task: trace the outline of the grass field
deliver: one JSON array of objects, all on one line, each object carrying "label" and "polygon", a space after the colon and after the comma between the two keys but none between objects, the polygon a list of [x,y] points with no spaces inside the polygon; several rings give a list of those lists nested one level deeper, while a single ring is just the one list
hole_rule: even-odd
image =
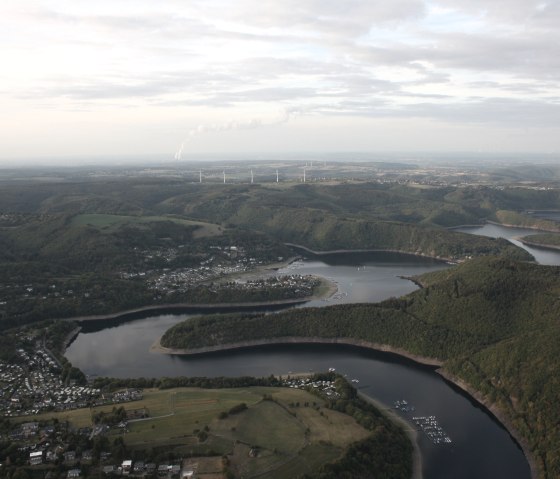
[{"label": "grass field", "polygon": [[[305,391],[295,389],[254,387],[256,388],[220,389],[180,388],[165,390],[145,390],[143,400],[122,404],[126,410],[146,408],[149,414],[148,418],[129,422],[127,431],[123,436],[126,445],[131,449],[165,448],[179,455],[192,456],[218,456],[220,462],[216,462],[216,457],[198,457],[199,478],[220,479],[222,471],[221,456],[228,455],[229,467],[240,477],[263,477],[275,479],[291,478],[338,458],[350,443],[364,438],[369,434],[351,418],[341,413],[324,408],[324,402],[319,398]],[[38,416],[36,420],[45,420],[55,417],[61,420],[67,420],[75,427],[91,426],[93,413],[103,410],[109,413],[113,406],[105,406],[100,408],[76,410],[62,413],[54,413]],[[242,412],[220,419],[219,415],[244,402],[249,407]],[[207,438],[202,440],[197,437],[197,432],[207,429]],[[121,431],[113,430],[111,436],[122,435]],[[273,400],[263,400],[265,395]]]},{"label": "grass field", "polygon": [[139,446],[149,444],[182,444],[189,443],[188,439],[193,437],[193,431],[197,429],[201,430],[217,417],[220,412],[229,410],[234,406],[243,402],[250,406],[262,400],[262,394],[254,392],[250,389],[230,389],[208,390],[190,388],[186,389],[175,389],[160,391],[149,391],[143,401],[150,412],[151,419],[129,423],[129,432],[124,439],[129,446]]},{"label": "grass field", "polygon": [[98,228],[110,231],[115,228],[128,224],[135,225],[158,222],[169,221],[185,226],[198,227],[193,234],[195,238],[215,236],[222,234],[222,230],[221,226],[215,224],[197,221],[188,220],[171,216],[133,216],[121,215],[99,214],[79,214],[72,219],[72,226],[82,226],[89,225]]}]

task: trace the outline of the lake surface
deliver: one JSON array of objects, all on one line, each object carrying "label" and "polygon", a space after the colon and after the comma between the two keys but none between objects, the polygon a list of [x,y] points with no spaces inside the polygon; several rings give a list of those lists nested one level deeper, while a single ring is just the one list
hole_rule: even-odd
[{"label": "lake surface", "polygon": [[327,278],[338,285],[338,293],[327,301],[323,300],[309,302],[304,306],[323,306],[331,304],[366,302],[378,302],[393,297],[399,297],[418,289],[413,282],[403,278],[441,269],[449,266],[444,262],[432,259],[396,253],[378,252],[369,253],[342,253],[314,255],[307,255],[306,261],[298,261],[285,268],[280,269],[276,274],[281,275],[290,274],[315,275]]},{"label": "lake surface", "polygon": [[[405,399],[416,408],[412,415],[434,415],[453,441],[451,445],[435,445],[419,432],[419,443],[422,453],[425,479],[528,479],[530,474],[528,465],[520,449],[501,425],[467,396],[446,382],[432,370],[394,355],[345,346],[303,345],[270,346],[191,357],[162,355],[149,352],[149,346],[171,326],[189,317],[189,315],[159,315],[120,323],[114,321],[84,323],[82,332],[68,348],[66,357],[88,375],[103,375],[119,377],[202,376],[263,376],[293,372],[324,371],[331,367],[353,379],[359,379],[359,389],[390,407],[397,400]],[[443,263],[407,255],[375,253],[316,256],[275,273],[317,274],[328,277],[339,285],[337,298],[328,302],[318,301],[314,304],[322,306],[339,302],[376,301],[408,293],[417,287],[411,282],[400,277],[448,267]]]},{"label": "lake surface", "polygon": [[527,246],[514,238],[537,234],[539,231],[531,229],[521,228],[513,228],[492,224],[486,224],[482,226],[457,228],[453,230],[461,232],[496,238],[500,237],[507,239],[516,245],[526,250],[533,255],[538,263],[545,265],[560,265],[560,251],[551,250]]}]

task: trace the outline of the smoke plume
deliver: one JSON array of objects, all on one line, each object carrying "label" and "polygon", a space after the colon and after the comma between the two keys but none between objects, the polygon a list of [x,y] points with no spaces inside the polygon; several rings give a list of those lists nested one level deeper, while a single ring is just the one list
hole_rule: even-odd
[{"label": "smoke plume", "polygon": [[238,121],[232,120],[224,123],[207,125],[202,124],[195,128],[190,130],[178,149],[174,156],[175,160],[181,160],[183,152],[187,144],[196,138],[207,133],[218,132],[243,130],[274,126],[286,123],[296,116],[302,113],[300,109],[286,109],[283,113],[276,118],[266,121],[256,118],[245,121]]}]

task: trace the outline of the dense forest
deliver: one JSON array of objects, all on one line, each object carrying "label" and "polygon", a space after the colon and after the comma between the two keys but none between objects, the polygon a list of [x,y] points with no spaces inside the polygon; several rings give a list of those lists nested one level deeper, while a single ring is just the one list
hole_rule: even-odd
[{"label": "dense forest", "polygon": [[560,448],[560,408],[558,404],[560,365],[557,349],[560,339],[558,316],[560,309],[560,268],[543,266],[501,258],[489,257],[472,260],[454,268],[423,275],[416,279],[425,287],[404,297],[375,304],[363,304],[301,309],[270,315],[219,315],[191,320],[178,324],[166,332],[161,341],[164,346],[189,349],[263,339],[300,337],[349,338],[401,348],[412,353],[442,361],[444,371],[463,380],[506,414],[536,457],[541,477],[560,477],[560,458],[554,452]]}]

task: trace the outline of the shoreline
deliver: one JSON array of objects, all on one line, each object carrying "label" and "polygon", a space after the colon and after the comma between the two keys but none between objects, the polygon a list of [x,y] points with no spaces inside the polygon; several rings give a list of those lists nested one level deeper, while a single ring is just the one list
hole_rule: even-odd
[{"label": "shoreline", "polygon": [[412,458],[412,472],[411,479],[423,479],[423,465],[422,456],[418,442],[418,430],[416,429],[409,423],[390,408],[374,398],[359,391],[357,393],[360,398],[376,407],[378,410],[392,422],[402,427],[413,447]]},{"label": "shoreline", "polygon": [[[435,372],[445,380],[461,390],[481,406],[500,423],[521,449],[528,463],[532,479],[537,479],[539,470],[536,461],[527,442],[519,433],[506,413],[461,379],[454,376],[443,368],[445,363],[437,359],[412,354],[405,350],[386,345],[348,338],[287,337],[277,339],[249,341],[231,344],[186,350],[165,348],[160,343],[161,338],[157,339],[150,348],[150,353],[157,353],[179,355],[197,355],[259,346],[289,344],[341,344],[366,348],[381,352],[391,353],[413,361],[421,365],[435,368]],[[408,426],[410,426],[405,420],[397,416]],[[413,476],[413,479],[421,479],[421,476]]]},{"label": "shoreline", "polygon": [[60,354],[63,356],[65,355],[67,349],[70,345],[74,341],[81,331],[82,330],[82,326],[78,326],[72,330],[66,337]]},{"label": "shoreline", "polygon": [[[324,276],[316,276],[321,282],[325,290],[307,297],[266,301],[254,302],[222,303],[170,303],[154,305],[149,305],[131,309],[118,311],[113,313],[83,316],[77,316],[66,318],[59,318],[63,321],[74,321],[78,322],[89,321],[100,321],[116,319],[130,315],[135,315],[145,313],[152,311],[168,311],[172,313],[189,312],[189,310],[201,310],[204,312],[210,312],[214,310],[224,310],[242,308],[264,308],[268,307],[297,305],[312,301],[327,299],[333,296],[338,290],[338,284]],[[298,256],[294,256],[285,261],[258,267],[256,270],[235,275],[233,277],[249,277],[252,275],[259,277],[267,271],[276,271],[281,268],[286,267],[298,259]]]},{"label": "shoreline", "polygon": [[559,233],[560,229],[545,229],[541,227],[533,226],[517,225],[505,223],[501,223],[489,220],[485,222],[491,224],[498,226],[502,226],[507,228],[518,229],[527,229],[531,230],[538,231],[553,233]]},{"label": "shoreline", "polygon": [[560,245],[542,244],[529,241],[523,239],[523,237],[515,237],[511,239],[513,239],[520,242],[525,245],[531,247],[554,251],[560,251]]},{"label": "shoreline", "polygon": [[309,297],[289,299],[258,302],[222,303],[175,303],[155,305],[151,305],[112,313],[96,315],[71,317],[60,319],[63,321],[74,321],[78,322],[91,321],[99,321],[116,319],[130,315],[134,315],[154,311],[167,311],[177,313],[182,311],[187,313],[191,310],[201,310],[204,312],[210,312],[214,310],[225,310],[243,308],[263,308],[279,306],[286,306],[303,304],[312,301],[329,298],[335,294],[338,290],[338,286],[335,282],[323,277],[319,277],[322,282],[326,287],[325,291],[319,294],[314,294]]},{"label": "shoreline", "polygon": [[447,230],[453,230],[463,228],[471,228],[482,227],[485,225],[485,221],[484,223],[478,224],[465,224],[461,225],[453,226],[446,227]]},{"label": "shoreline", "polygon": [[167,311],[176,313],[181,311],[196,310],[210,311],[214,310],[244,308],[290,305],[301,304],[313,300],[308,298],[292,299],[261,302],[229,303],[173,303],[156,305],[152,305],[111,313],[96,315],[71,317],[59,319],[63,321],[74,321],[78,322],[91,321],[98,321],[116,319],[126,316],[153,311]]},{"label": "shoreline", "polygon": [[[485,222],[481,224],[450,226],[445,229],[452,230],[463,228],[480,228],[485,226],[485,224],[490,224],[507,228],[514,229],[525,229],[544,232],[555,233],[560,233],[560,228],[555,230],[551,229],[544,229],[540,227],[533,226],[517,225],[505,223],[501,223],[496,221],[489,220],[485,220]],[[471,234],[470,232],[466,234]]]},{"label": "shoreline", "polygon": [[441,367],[435,371],[439,375],[445,380],[459,388],[471,397],[485,409],[490,412],[505,429],[515,441],[521,449],[529,465],[531,478],[536,479],[539,477],[539,468],[527,442],[519,433],[506,413],[499,408],[496,404],[490,401],[478,391],[473,388],[463,380],[453,375]]},{"label": "shoreline", "polygon": [[443,366],[443,362],[435,358],[431,358],[413,354],[403,349],[394,347],[384,344],[376,343],[350,338],[332,338],[310,337],[289,337],[265,339],[240,342],[226,345],[220,345],[191,349],[184,349],[168,348],[161,345],[161,336],[152,345],[148,351],[155,353],[177,355],[192,356],[224,351],[270,345],[295,344],[327,344],[325,345],[339,344],[364,348],[387,353],[391,353],[408,359],[425,366],[436,368]]},{"label": "shoreline", "polygon": [[326,250],[316,251],[302,245],[291,243],[283,243],[287,246],[300,249],[317,256],[345,253],[373,253],[377,252],[382,253],[396,253],[418,257],[431,259],[444,262],[451,262],[455,263],[461,260],[451,258],[424,254],[422,253],[415,253],[403,250],[393,249],[348,249]]}]

